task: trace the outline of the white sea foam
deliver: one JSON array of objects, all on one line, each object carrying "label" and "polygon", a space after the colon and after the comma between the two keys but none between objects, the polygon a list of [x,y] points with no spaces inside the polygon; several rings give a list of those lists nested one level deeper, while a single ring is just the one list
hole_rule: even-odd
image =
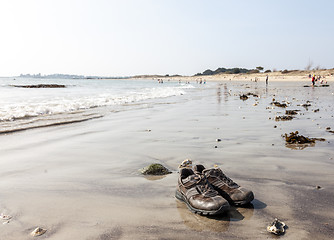
[{"label": "white sea foam", "polygon": [[[140,88],[134,88],[130,90],[123,88],[117,88],[117,92],[113,88],[109,89],[94,89],[88,92],[87,87],[83,89],[84,94],[78,94],[74,89],[73,93],[69,92],[58,94],[53,91],[47,90],[50,95],[47,94],[43,96],[39,94],[22,96],[15,98],[15,100],[5,102],[0,105],[0,121],[13,121],[20,119],[40,116],[74,112],[82,110],[115,105],[119,105],[131,103],[138,103],[145,100],[151,99],[162,98],[181,95],[185,94],[185,88],[189,88],[190,86],[180,86],[172,86]],[[45,89],[25,89],[27,90],[38,91],[42,94]]]}]

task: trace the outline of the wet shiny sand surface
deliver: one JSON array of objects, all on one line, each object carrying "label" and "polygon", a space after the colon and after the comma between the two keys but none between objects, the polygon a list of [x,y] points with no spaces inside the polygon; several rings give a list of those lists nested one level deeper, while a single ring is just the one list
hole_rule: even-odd
[{"label": "wet shiny sand surface", "polygon": [[[101,118],[74,124],[29,130],[0,136],[0,212],[13,216],[9,224],[0,224],[1,232],[0,239],[31,239],[30,233],[38,226],[49,230],[39,239],[247,239],[269,239],[277,238],[266,231],[266,227],[276,216],[289,226],[283,239],[331,239],[334,233],[332,204],[334,197],[334,158],[334,134],[325,129],[329,127],[334,131],[334,88],[304,88],[305,83],[294,82],[288,83],[275,82],[266,87],[263,83],[226,81],[219,83],[211,83],[180,97],[168,98],[160,102],[147,103],[146,107],[113,113]],[[218,164],[229,177],[242,186],[253,190],[256,199],[250,205],[243,207],[233,207],[223,215],[209,218],[191,213],[184,204],[173,198],[178,176],[177,167],[186,158],[192,159],[194,164],[202,164],[208,167]],[[282,135],[298,130],[301,135],[323,138],[327,140],[309,145],[286,146]],[[154,162],[161,163],[174,172],[166,177],[151,178],[140,175],[138,169]],[[284,115],[286,109],[300,110],[292,121],[274,121],[275,116]],[[271,106],[272,100],[289,103],[287,109]],[[252,92],[260,97],[251,96],[244,101],[238,96]],[[302,107],[307,101],[312,105],[307,108]]]}]

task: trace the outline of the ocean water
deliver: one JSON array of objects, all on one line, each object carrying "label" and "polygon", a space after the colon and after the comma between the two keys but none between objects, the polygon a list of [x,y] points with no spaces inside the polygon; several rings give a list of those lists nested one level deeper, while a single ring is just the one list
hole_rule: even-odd
[{"label": "ocean water", "polygon": [[[47,79],[25,78],[0,78],[0,133],[5,133],[39,127],[50,126],[83,121],[95,118],[101,117],[112,112],[143,106],[148,100],[159,99],[163,99],[180,96],[185,94],[195,86],[188,84],[181,84],[177,82],[165,81],[162,85],[153,80],[114,80],[92,79]],[[21,85],[36,85],[38,84],[61,84],[66,86],[66,88],[20,88],[14,86]]]}]

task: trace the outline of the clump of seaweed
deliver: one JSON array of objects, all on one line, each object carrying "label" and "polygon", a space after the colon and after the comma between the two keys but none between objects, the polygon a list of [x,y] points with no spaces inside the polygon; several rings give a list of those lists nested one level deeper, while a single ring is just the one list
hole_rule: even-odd
[{"label": "clump of seaweed", "polygon": [[295,117],[289,116],[284,116],[286,115],[282,116],[277,116],[275,117],[275,121],[288,121],[293,119]]},{"label": "clump of seaweed", "polygon": [[247,92],[247,96],[259,97],[257,94],[249,92],[248,94]]},{"label": "clump of seaweed", "polygon": [[287,106],[287,104],[285,103],[281,103],[277,101],[272,102],[271,104],[276,106],[279,107],[286,108]]},{"label": "clump of seaweed", "polygon": [[244,94],[242,95],[240,95],[240,99],[244,101],[248,99],[248,96]]},{"label": "clump of seaweed", "polygon": [[334,133],[333,129],[332,131],[330,127],[327,127],[326,130],[327,131],[331,133]]},{"label": "clump of seaweed", "polygon": [[311,106],[311,104],[310,103],[307,103],[300,105],[305,108],[307,108]]},{"label": "clump of seaweed", "polygon": [[297,112],[301,110],[286,110],[285,114],[288,115],[296,115],[299,113]]},{"label": "clump of seaweed", "polygon": [[293,132],[292,131],[289,135],[285,133],[285,135],[283,136],[285,139],[286,143],[291,144],[300,144],[315,143],[315,141],[325,141],[325,139],[323,138],[312,138],[306,137],[302,135],[297,135],[300,133],[297,131]]}]

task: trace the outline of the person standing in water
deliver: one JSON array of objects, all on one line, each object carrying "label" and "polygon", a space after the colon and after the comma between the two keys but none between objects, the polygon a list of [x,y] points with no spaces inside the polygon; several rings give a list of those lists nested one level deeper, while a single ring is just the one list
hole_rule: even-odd
[{"label": "person standing in water", "polygon": [[268,83],[268,75],[266,75],[266,86]]}]

